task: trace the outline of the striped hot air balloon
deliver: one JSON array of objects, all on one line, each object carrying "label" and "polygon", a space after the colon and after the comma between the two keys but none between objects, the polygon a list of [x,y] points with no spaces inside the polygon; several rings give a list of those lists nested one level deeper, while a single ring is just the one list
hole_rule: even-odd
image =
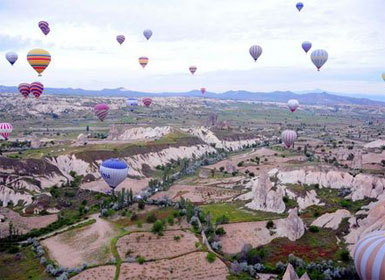
[{"label": "striped hot air balloon", "polygon": [[320,71],[320,68],[327,62],[328,58],[328,53],[324,50],[320,49],[318,50],[314,50],[311,54],[311,59],[313,63],[317,68],[318,71]]},{"label": "striped hot air balloon", "polygon": [[109,186],[110,188],[114,189],[127,178],[128,170],[128,166],[125,162],[118,159],[109,159],[104,161],[103,161],[100,167],[100,172],[101,176]]},{"label": "striped hot air balloon", "polygon": [[50,32],[50,30],[48,22],[44,21],[40,21],[38,24],[39,27],[45,36],[46,35]]},{"label": "striped hot air balloon", "polygon": [[382,78],[385,82],[385,71],[382,75]]},{"label": "striped hot air balloon", "polygon": [[354,259],[356,270],[358,274],[362,280],[385,280],[385,231],[376,231],[365,235],[359,239],[355,246],[354,253]]},{"label": "striped hot air balloon", "polygon": [[140,57],[139,60],[140,65],[144,68],[145,68],[148,63],[149,59],[146,57]]},{"label": "striped hot air balloon", "polygon": [[206,88],[201,88],[200,90],[202,94],[205,94],[206,92]]},{"label": "striped hot air balloon", "polygon": [[258,58],[259,58],[262,53],[262,47],[261,47],[258,45],[254,45],[250,47],[249,52],[252,57],[256,62]]},{"label": "striped hot air balloon", "polygon": [[116,39],[121,46],[125,40],[125,36],[123,35],[118,35],[116,38]]},{"label": "striped hot air balloon", "polygon": [[27,83],[21,83],[20,85],[19,83],[18,89],[20,93],[21,93],[24,98],[27,98],[30,93],[30,89],[31,85]]},{"label": "striped hot air balloon", "polygon": [[293,145],[297,138],[297,133],[293,130],[284,130],[281,135],[281,138],[286,148],[289,148]]},{"label": "striped hot air balloon", "polygon": [[150,98],[144,98],[142,101],[145,107],[148,107],[146,108],[150,107],[150,106],[152,103],[152,99]]},{"label": "striped hot air balloon", "polygon": [[295,112],[298,107],[299,107],[299,103],[298,100],[294,99],[290,99],[288,102],[288,106],[291,112]]},{"label": "striped hot air balloon", "polygon": [[108,114],[109,110],[109,106],[107,104],[103,103],[99,104],[97,104],[94,108],[95,114],[99,119],[99,120],[103,122],[103,121],[106,117]]},{"label": "striped hot air balloon", "polygon": [[6,58],[11,65],[13,66],[16,61],[17,61],[18,57],[17,53],[13,52],[7,52],[6,54]]},{"label": "striped hot air balloon", "polygon": [[147,29],[143,31],[143,34],[148,41],[151,37],[153,33],[152,32],[150,29]]},{"label": "striped hot air balloon", "polygon": [[51,59],[51,56],[48,51],[41,49],[32,49],[27,55],[27,59],[30,64],[41,77],[41,74],[47,67],[50,63]]},{"label": "striped hot air balloon", "polygon": [[194,75],[197,69],[197,67],[195,66],[191,66],[189,67],[189,71],[190,71],[192,75]]},{"label": "striped hot air balloon", "polygon": [[42,83],[38,82],[33,82],[32,84],[31,82],[30,88],[30,92],[36,97],[34,98],[39,98],[42,93],[43,93],[44,89],[44,85]]},{"label": "striped hot air balloon", "polygon": [[0,123],[0,135],[6,140],[8,140],[9,137],[12,132],[13,128],[13,126],[9,123]]},{"label": "striped hot air balloon", "polygon": [[304,41],[302,44],[302,46],[303,50],[307,53],[311,48],[312,47],[312,43],[308,41]]},{"label": "striped hot air balloon", "polygon": [[138,105],[138,100],[134,98],[128,98],[127,101],[127,105],[130,111],[133,112],[134,110]]}]

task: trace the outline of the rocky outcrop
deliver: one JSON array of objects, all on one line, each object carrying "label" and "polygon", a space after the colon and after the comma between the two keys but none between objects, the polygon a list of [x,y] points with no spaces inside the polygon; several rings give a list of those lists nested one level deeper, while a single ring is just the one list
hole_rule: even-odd
[{"label": "rocky outcrop", "polygon": [[289,214],[288,218],[279,221],[277,226],[276,233],[281,236],[286,236],[289,240],[294,241],[300,238],[304,234],[305,230],[304,222],[302,220],[298,215],[298,211],[297,208],[294,208],[289,210]]},{"label": "rocky outcrop", "polygon": [[327,213],[317,218],[311,225],[312,225],[324,228],[330,228],[336,230],[337,230],[340,224],[343,219],[352,217],[352,216],[349,211],[344,209],[340,209],[333,213]]},{"label": "rocky outcrop", "polygon": [[318,184],[322,189],[322,187],[338,189],[343,188],[347,188],[352,191],[351,198],[354,201],[363,199],[366,197],[380,199],[385,196],[384,192],[385,186],[385,179],[377,177],[373,175],[365,174],[361,173],[354,177],[348,173],[332,169],[329,167],[318,167],[316,168],[305,168],[285,171],[281,170],[276,173],[277,178],[281,184],[296,184],[311,185]]},{"label": "rocky outcrop", "polygon": [[285,210],[285,204],[283,201],[284,192],[282,188],[273,189],[272,184],[269,177],[266,173],[261,175],[255,180],[253,180],[248,183],[252,190],[252,201],[245,206],[251,209],[280,213],[283,213]]},{"label": "rocky outcrop", "polygon": [[310,280],[309,276],[308,275],[306,271],[300,278],[299,278],[293,266],[289,263],[284,274],[282,278],[282,280]]},{"label": "rocky outcrop", "polygon": [[32,197],[33,196],[28,193],[24,192],[17,192],[9,188],[4,186],[0,186],[0,206],[5,207],[7,207],[10,202],[12,202],[14,206],[15,205],[16,205],[21,201],[22,204],[30,204],[32,201]]},{"label": "rocky outcrop", "polygon": [[[310,191],[306,191],[306,195],[303,197],[297,197],[297,202],[300,209],[301,210],[305,209],[310,206],[313,205],[324,205],[324,203],[321,203],[320,199],[318,197],[317,199],[317,194],[314,189]],[[287,191],[288,193],[288,190]]]},{"label": "rocky outcrop", "polygon": [[154,127],[156,128],[148,127],[139,127],[131,128],[127,129],[118,136],[117,135],[117,140],[137,140],[154,139],[158,139],[174,131],[173,130],[170,126],[166,126],[164,127]]},{"label": "rocky outcrop", "polygon": [[365,144],[367,145],[364,145],[365,148],[383,148],[381,147],[385,146],[385,140],[380,139],[375,141]]}]

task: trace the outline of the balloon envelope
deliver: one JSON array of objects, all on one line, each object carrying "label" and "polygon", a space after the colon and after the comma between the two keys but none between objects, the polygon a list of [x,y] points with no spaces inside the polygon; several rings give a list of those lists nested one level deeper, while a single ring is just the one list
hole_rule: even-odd
[{"label": "balloon envelope", "polygon": [[41,77],[41,74],[47,67],[50,63],[51,59],[51,55],[46,50],[40,49],[32,49],[27,55],[27,59],[30,64]]},{"label": "balloon envelope", "polygon": [[360,277],[360,279],[368,279],[366,280],[374,279],[381,280],[385,279],[385,263],[384,259],[385,251],[385,231],[375,231],[367,234],[361,237],[357,242],[355,246],[353,256],[356,269],[357,273]]},{"label": "balloon envelope", "polygon": [[44,89],[44,85],[42,83],[38,82],[33,82],[32,84],[31,82],[30,88],[30,92],[36,97],[34,98],[39,98],[42,93],[43,93]]},{"label": "balloon envelope", "polygon": [[190,65],[189,70],[191,73],[192,74],[194,75],[195,71],[196,73],[197,67],[195,66],[191,66]]},{"label": "balloon envelope", "polygon": [[13,128],[13,126],[9,123],[0,123],[0,135],[7,140],[12,132]]},{"label": "balloon envelope", "polygon": [[30,93],[30,84],[26,83],[21,83],[20,85],[19,83],[18,89],[20,93],[21,93],[24,98],[27,98]]},{"label": "balloon envelope", "polygon": [[102,162],[101,166],[100,167],[100,172],[101,176],[109,186],[113,189],[115,188],[122,182],[127,178],[128,168],[127,164],[123,161],[116,159],[109,159],[107,160]]},{"label": "balloon envelope", "polygon": [[130,111],[134,111],[134,110],[138,105],[138,100],[134,98],[128,98],[127,101],[127,106],[129,107]]},{"label": "balloon envelope", "polygon": [[99,119],[99,120],[103,122],[104,118],[105,119],[108,114],[109,110],[109,106],[106,104],[104,103],[103,103],[96,105],[94,108],[95,114]]},{"label": "balloon envelope", "polygon": [[262,48],[258,45],[254,45],[250,47],[249,52],[252,57],[256,62],[258,58],[259,58],[262,53]]},{"label": "balloon envelope", "polygon": [[291,112],[295,112],[298,107],[299,107],[299,103],[298,100],[294,99],[290,99],[288,102],[288,106]]},{"label": "balloon envelope", "polygon": [[201,88],[201,90],[200,90],[202,94],[205,94],[206,92],[206,88]]},{"label": "balloon envelope", "polygon": [[151,107],[150,106],[152,103],[152,99],[150,98],[145,98],[142,100],[143,104],[147,107]]},{"label": "balloon envelope", "polygon": [[123,35],[118,35],[116,38],[116,39],[120,45],[124,43],[123,42],[125,41],[125,36]]},{"label": "balloon envelope", "polygon": [[385,71],[382,75],[383,80],[385,81]]},{"label": "balloon envelope", "polygon": [[302,46],[303,50],[307,53],[311,48],[312,47],[312,43],[308,41],[304,41],[302,44]]},{"label": "balloon envelope", "polygon": [[296,4],[296,8],[299,10],[297,11],[301,11],[304,6],[305,5],[301,2],[299,2]]},{"label": "balloon envelope", "polygon": [[143,34],[148,41],[151,37],[153,33],[152,32],[150,29],[147,29],[143,31]]},{"label": "balloon envelope", "polygon": [[317,67],[318,71],[319,71],[322,66],[327,62],[328,58],[328,53],[324,50],[320,49],[318,50],[314,50],[311,54],[311,59],[314,65]]},{"label": "balloon envelope", "polygon": [[286,148],[290,148],[293,145],[297,138],[297,133],[293,130],[284,130],[282,133],[281,137],[284,144]]},{"label": "balloon envelope", "polygon": [[18,55],[14,52],[7,52],[6,54],[6,58],[12,66],[17,60],[18,58]]},{"label": "balloon envelope", "polygon": [[149,59],[146,57],[140,57],[139,60],[140,65],[144,68],[145,68],[148,63]]},{"label": "balloon envelope", "polygon": [[46,35],[50,32],[50,30],[48,22],[44,21],[40,21],[38,24],[39,27],[45,36]]}]

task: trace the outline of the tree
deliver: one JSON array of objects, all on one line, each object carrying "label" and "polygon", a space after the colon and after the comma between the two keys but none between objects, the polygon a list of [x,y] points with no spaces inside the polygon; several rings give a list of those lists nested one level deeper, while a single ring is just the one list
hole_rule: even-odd
[{"label": "tree", "polygon": [[210,263],[211,263],[215,262],[216,258],[216,255],[214,253],[210,252],[208,252],[206,256],[206,260]]},{"label": "tree", "polygon": [[152,227],[152,231],[153,233],[157,233],[159,235],[163,235],[164,227],[163,222],[161,220],[157,220],[153,225]]}]

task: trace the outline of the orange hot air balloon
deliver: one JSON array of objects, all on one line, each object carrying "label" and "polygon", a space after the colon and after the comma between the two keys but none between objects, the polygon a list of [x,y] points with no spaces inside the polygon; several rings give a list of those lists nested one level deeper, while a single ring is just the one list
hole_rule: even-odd
[{"label": "orange hot air balloon", "polygon": [[27,55],[27,59],[30,65],[34,68],[37,73],[41,76],[41,74],[47,67],[50,63],[51,59],[51,56],[49,52],[45,50],[41,49],[32,49]]},{"label": "orange hot air balloon", "polygon": [[146,57],[140,57],[139,60],[140,65],[144,68],[145,68],[148,63],[149,59]]}]

